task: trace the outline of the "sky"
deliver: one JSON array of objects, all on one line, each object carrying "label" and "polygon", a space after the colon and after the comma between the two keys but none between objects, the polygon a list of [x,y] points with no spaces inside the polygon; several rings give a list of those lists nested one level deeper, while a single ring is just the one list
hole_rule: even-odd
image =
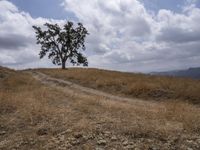
[{"label": "sky", "polygon": [[40,60],[38,54],[40,50],[40,46],[36,44],[36,40],[34,31],[32,25],[42,26],[47,22],[62,25],[67,21],[80,22],[87,28],[90,34],[86,40],[86,49],[85,53],[89,62],[89,67],[93,67],[114,70],[134,72],[147,72],[183,69],[200,66],[200,0],[123,0],[109,0],[105,1],[101,0],[0,0],[0,65],[17,69],[45,67],[56,67],[47,58]]}]

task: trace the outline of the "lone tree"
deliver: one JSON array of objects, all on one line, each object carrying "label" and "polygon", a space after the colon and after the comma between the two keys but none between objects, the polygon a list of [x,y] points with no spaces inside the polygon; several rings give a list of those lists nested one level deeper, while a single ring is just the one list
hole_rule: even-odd
[{"label": "lone tree", "polygon": [[83,66],[88,66],[88,63],[87,58],[80,52],[85,50],[85,44],[84,44],[86,36],[89,34],[86,28],[80,23],[79,23],[75,28],[73,22],[67,22],[62,28],[58,25],[57,24],[53,24],[47,23],[43,25],[46,27],[46,30],[42,30],[41,27],[33,26],[35,30],[37,40],[37,44],[41,44],[41,50],[39,54],[41,60],[45,55],[48,55],[48,58],[52,60],[53,64],[58,65],[62,65],[62,69],[66,69],[66,61],[70,61],[73,65],[78,65],[83,64]]}]

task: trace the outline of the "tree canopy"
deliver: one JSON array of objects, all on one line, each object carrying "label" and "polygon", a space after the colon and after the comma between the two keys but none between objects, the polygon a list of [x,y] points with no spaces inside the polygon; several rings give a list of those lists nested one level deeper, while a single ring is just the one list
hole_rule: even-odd
[{"label": "tree canopy", "polygon": [[61,27],[57,24],[52,24],[48,23],[44,24],[44,26],[46,30],[44,30],[40,27],[34,26],[33,27],[35,30],[36,35],[37,43],[41,45],[41,50],[39,54],[40,58],[42,58],[46,55],[48,55],[48,58],[52,60],[53,64],[58,65],[62,65],[62,69],[65,69],[66,63],[68,61],[74,65],[79,65],[83,64],[83,66],[88,66],[88,62],[86,57],[84,56],[82,52],[86,49],[85,44],[85,39],[88,34],[89,34],[87,30],[82,24],[83,23],[78,23],[75,27],[73,22],[68,21],[63,27]]}]

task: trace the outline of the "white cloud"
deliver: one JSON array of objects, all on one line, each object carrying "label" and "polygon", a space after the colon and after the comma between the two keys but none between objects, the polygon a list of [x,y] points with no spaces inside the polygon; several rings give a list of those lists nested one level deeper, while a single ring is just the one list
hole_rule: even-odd
[{"label": "white cloud", "polygon": [[[177,69],[194,66],[199,66],[200,62],[200,30],[199,26],[200,22],[200,9],[195,6],[195,1],[188,1],[183,7],[183,11],[180,13],[176,13],[169,10],[160,10],[156,13],[149,12],[139,0],[111,0],[107,1],[97,0],[63,0],[62,5],[66,11],[72,12],[77,18],[81,22],[87,27],[90,33],[87,39],[87,53],[89,60],[89,65],[92,67],[97,67],[129,71],[147,71],[164,70]],[[41,25],[47,22],[56,22],[62,24],[64,20],[54,20],[42,18],[32,18],[28,13],[20,11],[16,6],[6,0],[2,0],[0,3],[0,65],[5,65],[19,68],[24,67],[37,67],[52,66],[50,61],[46,59],[41,61],[38,58],[39,47],[35,43],[35,36],[31,25]]]},{"label": "white cloud", "polygon": [[[28,13],[21,11],[14,5],[10,2],[5,0],[1,0],[0,3],[0,50],[1,54],[0,61],[0,65],[2,65],[17,68],[35,67],[44,66],[48,66],[52,64],[47,61],[43,60],[43,61],[39,60],[38,54],[40,49],[40,47],[36,45],[36,42],[34,32],[32,28],[33,25],[42,25],[46,22],[55,22],[62,23],[63,21],[62,20],[56,21],[58,20],[54,20],[42,18],[37,18],[35,19],[31,17]],[[40,61],[40,64],[36,63]]]},{"label": "white cloud", "polygon": [[159,10],[157,14],[148,12],[142,3],[137,0],[111,0],[107,1],[95,0],[64,0],[63,5],[66,11],[69,11],[75,14],[78,19],[86,25],[90,32],[90,36],[87,42],[88,48],[90,51],[94,51],[95,54],[92,54],[89,58],[91,66],[106,67],[110,69],[115,69],[133,71],[144,71],[176,69],[180,67],[183,68],[189,66],[197,66],[200,61],[196,58],[200,58],[200,45],[198,44],[200,40],[200,30],[199,26],[200,20],[200,9],[195,7],[195,1],[189,1],[183,6],[191,9],[184,9],[182,13],[176,13],[169,10]]},{"label": "white cloud", "polygon": [[16,12],[18,11],[18,8],[16,6],[9,2],[5,0],[1,0],[0,10],[0,14],[6,13],[7,11]]}]

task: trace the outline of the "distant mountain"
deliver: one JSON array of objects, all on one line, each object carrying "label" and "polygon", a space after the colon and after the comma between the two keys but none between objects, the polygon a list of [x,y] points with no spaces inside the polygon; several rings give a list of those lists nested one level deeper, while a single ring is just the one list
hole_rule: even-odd
[{"label": "distant mountain", "polygon": [[153,72],[150,74],[155,75],[162,75],[169,76],[182,77],[186,77],[196,79],[200,79],[200,67],[196,68],[190,68],[186,70],[178,70],[163,72]]}]

